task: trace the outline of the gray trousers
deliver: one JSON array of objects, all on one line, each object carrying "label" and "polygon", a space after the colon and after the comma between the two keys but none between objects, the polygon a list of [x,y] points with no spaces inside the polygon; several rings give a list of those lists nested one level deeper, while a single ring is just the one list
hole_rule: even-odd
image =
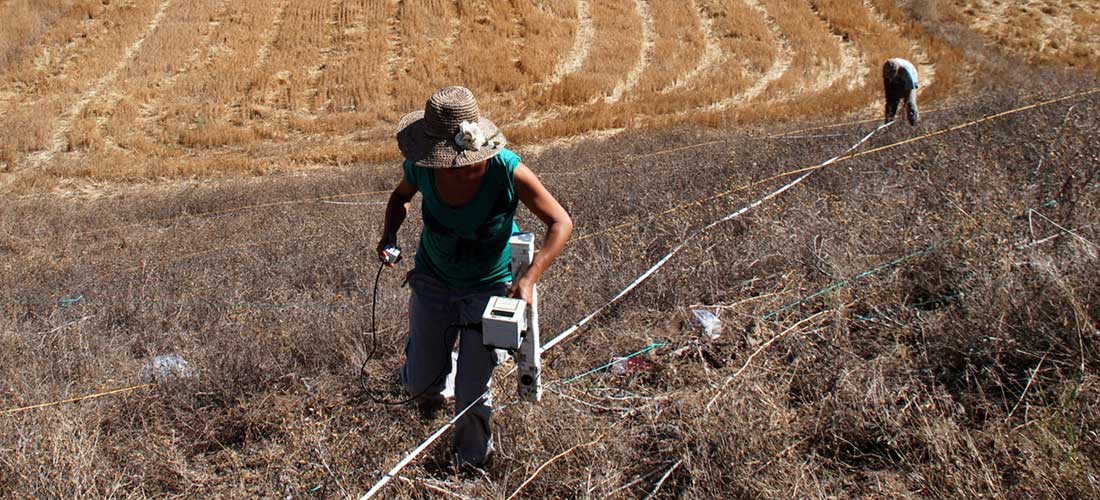
[{"label": "gray trousers", "polygon": [[[418,403],[422,408],[439,407],[445,402],[442,393],[446,376],[452,369],[451,353],[457,339],[459,343],[455,389],[456,413],[466,407],[485,392],[489,385],[496,361],[493,351],[483,346],[482,335],[474,330],[450,328],[453,324],[478,322],[490,297],[504,295],[508,289],[504,283],[476,289],[451,289],[427,272],[415,270],[407,275],[411,293],[409,301],[409,334],[406,346],[406,361],[401,370],[401,383],[411,395],[427,390]],[[456,422],[454,440],[457,466],[467,463],[478,464],[484,462],[493,447],[490,420],[492,404],[490,397],[486,397]]]},{"label": "gray trousers", "polygon": [[914,126],[919,122],[919,117],[917,107],[917,89],[912,87],[912,85],[904,82],[894,82],[886,81],[884,85],[886,97],[885,116],[885,122],[888,123],[894,120],[901,100],[906,102],[906,113],[909,124]]}]

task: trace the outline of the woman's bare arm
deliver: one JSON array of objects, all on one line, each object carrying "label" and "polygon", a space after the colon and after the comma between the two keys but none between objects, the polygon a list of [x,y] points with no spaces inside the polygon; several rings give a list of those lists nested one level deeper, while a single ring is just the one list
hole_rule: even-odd
[{"label": "woman's bare arm", "polygon": [[573,223],[567,212],[542,184],[534,173],[521,162],[514,172],[516,191],[522,203],[547,225],[547,229],[542,248],[537,252],[531,264],[522,279],[513,284],[509,296],[522,298],[528,302],[532,301],[534,285],[549,266],[561,252],[573,229]]},{"label": "woman's bare arm", "polygon": [[[397,232],[407,216],[411,201],[417,190],[403,179],[390,195],[386,208],[382,235],[377,247],[377,255],[382,262],[386,261],[384,249],[387,245],[397,245]],[[389,263],[388,267],[394,267],[394,263]]]}]

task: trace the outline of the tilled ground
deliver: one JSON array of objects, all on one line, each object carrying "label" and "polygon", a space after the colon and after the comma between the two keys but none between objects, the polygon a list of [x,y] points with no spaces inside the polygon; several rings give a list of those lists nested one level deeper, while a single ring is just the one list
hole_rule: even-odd
[{"label": "tilled ground", "polygon": [[[1098,495],[1098,378],[1100,167],[1100,95],[1091,93],[838,162],[743,216],[698,235],[695,230],[777,189],[795,176],[773,176],[819,163],[845,150],[876,126],[876,122],[817,128],[811,123],[754,131],[686,129],[624,135],[526,158],[576,220],[575,238],[542,282],[542,336],[549,338],[601,305],[682,241],[690,242],[657,273],[576,335],[547,353],[544,402],[505,407],[494,416],[499,453],[484,475],[457,475],[447,469],[446,437],[392,483],[385,497],[507,498],[534,474],[519,496],[539,498],[642,498],[656,489],[659,498]],[[370,347],[370,298],[382,204],[401,173],[396,163],[155,191],[137,190],[99,199],[8,198],[0,220],[0,312],[0,408],[11,408],[139,384],[143,365],[153,356],[176,352],[189,361],[195,377],[86,401],[0,415],[0,492],[7,496],[104,496],[343,497],[360,494],[447,417],[424,422],[412,408],[381,408],[364,397],[355,376]],[[862,152],[1095,86],[1076,75],[1047,75],[1042,86],[1004,89],[937,106],[916,129],[898,123],[874,135]],[[381,388],[401,359],[405,299],[401,272],[383,274],[378,306],[380,351],[367,370]],[[717,312],[725,328],[719,339],[707,339],[690,327],[690,309]],[[655,343],[665,344],[622,366],[565,383],[568,378]],[[413,250],[420,225],[415,209],[402,233],[403,247]],[[511,401],[515,380],[498,376],[496,402]],[[523,211],[520,225],[537,231],[536,220]]]}]

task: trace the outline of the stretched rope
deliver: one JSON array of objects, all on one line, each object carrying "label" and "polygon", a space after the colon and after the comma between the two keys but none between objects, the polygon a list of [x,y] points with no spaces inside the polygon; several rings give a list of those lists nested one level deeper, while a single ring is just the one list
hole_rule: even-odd
[{"label": "stretched rope", "polygon": [[8,415],[38,409],[69,403],[78,402],[102,397],[112,395],[132,392],[138,390],[151,387],[155,384],[140,384],[127,387],[105,391],[93,394],[56,401],[10,409],[0,412],[0,415]]}]

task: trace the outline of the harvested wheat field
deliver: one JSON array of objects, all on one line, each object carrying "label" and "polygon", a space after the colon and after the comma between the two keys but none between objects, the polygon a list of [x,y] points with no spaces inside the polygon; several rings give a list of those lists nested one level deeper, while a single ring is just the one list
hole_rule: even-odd
[{"label": "harvested wheat field", "polygon": [[[348,498],[374,491],[378,498],[1100,498],[1100,85],[1095,63],[1097,2],[929,0],[581,0],[514,1],[0,0],[0,303],[0,497]],[[402,174],[393,133],[400,117],[448,83],[466,85],[574,220],[574,236],[540,283],[540,319],[545,351],[542,402],[514,404],[516,377],[509,366],[496,370],[493,386],[496,455],[482,471],[451,468],[449,411],[423,418],[413,406],[379,406],[360,387],[360,366],[378,390],[396,399],[392,374],[404,359],[409,261],[380,274],[377,301],[372,300],[384,204]],[[921,72],[921,123],[881,126],[881,63],[893,55],[909,58]],[[399,236],[410,255],[422,225],[417,201]],[[699,309],[718,315],[723,331],[705,336],[691,318]],[[154,361],[187,363],[184,376],[150,377]],[[521,208],[516,223],[537,232],[541,222]],[[372,340],[372,308],[377,313],[377,351]]]}]

